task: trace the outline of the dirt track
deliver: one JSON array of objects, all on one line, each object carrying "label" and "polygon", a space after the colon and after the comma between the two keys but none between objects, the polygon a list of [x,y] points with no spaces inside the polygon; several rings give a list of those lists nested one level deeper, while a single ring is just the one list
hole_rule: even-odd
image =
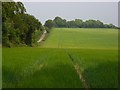
[{"label": "dirt track", "polygon": [[41,43],[39,42],[43,41],[44,38],[47,32],[45,29],[42,35],[38,41],[36,42]]}]

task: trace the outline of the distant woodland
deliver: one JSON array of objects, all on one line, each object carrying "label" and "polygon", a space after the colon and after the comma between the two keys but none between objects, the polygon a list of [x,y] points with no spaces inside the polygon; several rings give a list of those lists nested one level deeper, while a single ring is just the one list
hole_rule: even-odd
[{"label": "distant woodland", "polygon": [[69,21],[65,20],[67,19],[62,19],[62,18],[57,16],[57,18],[56,16],[54,20],[48,20],[45,22],[45,26],[50,27],[66,28],[117,28],[115,25],[111,24],[105,24],[102,22],[98,20],[92,20],[92,19],[84,21],[81,19],[77,19]]}]

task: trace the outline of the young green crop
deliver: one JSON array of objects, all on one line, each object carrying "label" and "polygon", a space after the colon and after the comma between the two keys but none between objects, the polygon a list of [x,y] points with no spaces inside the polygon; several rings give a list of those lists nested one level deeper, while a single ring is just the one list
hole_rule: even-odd
[{"label": "young green crop", "polygon": [[92,29],[86,28],[88,29],[80,28],[56,28],[52,30],[50,35],[48,39],[43,43],[45,44],[42,44],[42,47],[51,48],[76,48],[93,49],[117,49],[118,36],[117,33],[118,35],[118,30],[116,29],[105,29],[101,28],[97,29],[98,28],[94,29]]},{"label": "young green crop", "polygon": [[78,74],[75,68],[75,64],[78,64],[82,74],[83,74],[85,78],[87,83],[89,84],[91,88],[117,88],[118,86],[118,64],[117,39],[118,41],[117,34],[118,33],[117,29],[87,29],[67,28],[56,28],[51,31],[49,36],[46,41],[43,42],[39,47],[35,47],[31,48],[30,47],[16,48],[3,48],[3,83],[2,81],[3,88],[19,87],[21,88],[25,87],[30,88],[41,88],[39,87],[48,88],[61,88],[59,87],[68,88],[85,88],[81,79],[80,79]]},{"label": "young green crop", "polygon": [[9,49],[5,48],[3,50],[3,87],[31,87],[35,88],[44,87],[48,87],[52,88],[59,87],[82,87],[82,84],[80,80],[79,81],[79,77],[76,72],[72,63],[69,59],[69,58],[64,51],[65,50],[57,49],[52,49],[30,48],[13,48]]}]

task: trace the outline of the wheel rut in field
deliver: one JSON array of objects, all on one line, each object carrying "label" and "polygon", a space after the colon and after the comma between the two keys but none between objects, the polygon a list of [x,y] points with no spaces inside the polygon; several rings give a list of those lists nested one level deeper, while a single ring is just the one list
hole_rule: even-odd
[{"label": "wheel rut in field", "polygon": [[79,78],[83,84],[84,88],[87,90],[91,89],[90,88],[90,86],[82,73],[80,69],[80,66],[76,63],[74,63],[74,58],[68,53],[67,53],[70,59],[73,63],[74,67],[76,71],[79,76]]}]

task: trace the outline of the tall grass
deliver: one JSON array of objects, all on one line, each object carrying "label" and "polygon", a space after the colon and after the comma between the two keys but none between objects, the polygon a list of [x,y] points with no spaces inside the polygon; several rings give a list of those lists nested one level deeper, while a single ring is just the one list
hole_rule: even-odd
[{"label": "tall grass", "polygon": [[118,54],[117,50],[107,50],[87,49],[83,49],[77,50],[79,49],[73,50],[74,49],[68,51],[71,53],[71,54],[73,58],[75,63],[78,63],[82,72],[82,73],[85,77],[87,81],[93,89],[94,88],[118,88]]},{"label": "tall grass", "polygon": [[[49,36],[46,41],[42,43],[39,47],[35,47],[31,48],[30,47],[16,48],[3,48],[3,71],[2,76],[3,74],[3,80],[2,84],[3,88],[18,88],[16,87],[23,88],[23,87],[30,88],[43,88],[41,87],[48,88],[84,88],[83,83],[80,79],[78,74],[74,66],[77,63],[81,72],[84,76],[86,80],[89,84],[91,88],[117,88],[118,86],[118,64],[117,39],[118,41],[117,35],[118,31],[115,29],[90,29],[64,28],[57,28],[52,30]],[[68,52],[73,59],[74,60],[71,60],[68,54]]]},{"label": "tall grass", "polygon": [[70,61],[68,57],[64,51],[60,49],[47,49],[29,48],[14,48],[10,49],[4,48],[3,51],[3,87],[32,87],[30,88],[37,87],[47,87],[51,88],[56,87],[72,87],[82,87],[82,84],[80,80],[79,81],[79,77],[76,72],[73,65]]}]

